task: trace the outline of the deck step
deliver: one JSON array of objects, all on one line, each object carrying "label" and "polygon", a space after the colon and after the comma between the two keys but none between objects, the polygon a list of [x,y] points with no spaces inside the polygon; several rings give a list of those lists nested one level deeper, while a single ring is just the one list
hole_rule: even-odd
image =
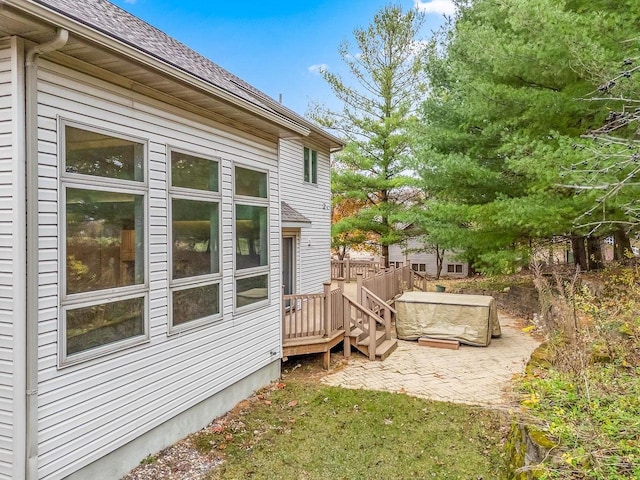
[{"label": "deck step", "polygon": [[[376,347],[375,355],[377,360],[385,360],[397,348],[398,343],[396,338],[386,339],[384,331],[378,330],[375,335]],[[370,337],[369,336],[359,341],[356,339],[359,337],[351,336],[350,341],[352,346],[366,356],[369,356]]]},{"label": "deck step", "polygon": [[388,340],[383,341],[376,349],[376,359],[384,360],[393,353],[396,349],[398,345],[397,339],[393,338]]},{"label": "deck step", "polygon": [[[385,333],[385,332],[380,330],[376,330],[375,334],[376,342],[376,346],[378,346],[384,341]],[[368,348],[371,342],[371,336],[369,335],[363,339],[357,342],[358,345]]]}]

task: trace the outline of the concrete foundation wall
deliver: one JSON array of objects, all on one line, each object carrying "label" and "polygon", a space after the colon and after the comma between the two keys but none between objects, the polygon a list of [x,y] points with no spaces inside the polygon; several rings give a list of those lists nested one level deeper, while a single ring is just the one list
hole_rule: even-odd
[{"label": "concrete foundation wall", "polygon": [[251,395],[255,391],[280,377],[280,359],[207,399],[134,440],[69,476],[64,480],[112,480],[120,478],[140,463],[143,458],[161,450],[192,433],[206,426],[214,419],[230,410],[235,404]]}]

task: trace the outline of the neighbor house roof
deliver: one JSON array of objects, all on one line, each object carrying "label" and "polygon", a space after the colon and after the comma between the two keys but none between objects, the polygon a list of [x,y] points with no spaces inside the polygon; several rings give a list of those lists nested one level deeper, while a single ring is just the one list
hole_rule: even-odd
[{"label": "neighbor house roof", "polygon": [[344,145],[343,141],[269,97],[249,84],[165,33],[106,0],[4,0],[3,3],[12,4],[18,7],[22,4],[40,5],[78,23],[86,26],[108,37],[128,45],[138,51],[174,67],[226,92],[267,114],[288,120],[322,137],[338,148]]}]

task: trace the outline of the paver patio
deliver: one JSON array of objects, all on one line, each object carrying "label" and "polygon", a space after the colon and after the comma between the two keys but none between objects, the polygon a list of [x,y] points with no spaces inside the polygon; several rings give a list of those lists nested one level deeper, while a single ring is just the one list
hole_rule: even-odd
[{"label": "paver patio", "polygon": [[499,317],[503,336],[493,339],[488,347],[475,347],[461,345],[459,350],[450,350],[420,346],[416,342],[400,341],[397,350],[383,362],[372,362],[355,352],[346,366],[327,375],[322,379],[322,383],[347,388],[377,390],[404,393],[426,399],[495,407],[506,407],[513,404],[513,397],[508,395],[513,377],[522,372],[533,351],[539,346],[540,341],[523,332],[515,319],[500,312]]}]

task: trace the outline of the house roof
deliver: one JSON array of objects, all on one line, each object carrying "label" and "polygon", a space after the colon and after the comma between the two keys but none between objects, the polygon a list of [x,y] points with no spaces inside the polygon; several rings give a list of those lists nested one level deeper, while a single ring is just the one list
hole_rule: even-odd
[{"label": "house roof", "polygon": [[249,84],[165,33],[106,0],[3,0],[3,3],[33,12],[32,6],[41,6],[94,31],[128,46],[143,54],[161,61],[165,65],[174,67],[189,75],[229,94],[240,103],[250,106],[253,111],[273,119],[281,118],[283,122],[290,122],[293,126],[298,125],[301,129],[294,129],[297,133],[309,131],[312,136],[319,136],[333,148],[342,148],[344,142],[303,117],[292,111]]},{"label": "house roof", "polygon": [[285,226],[306,226],[302,224],[311,224],[312,222],[305,216],[300,213],[288,204],[282,200],[281,205],[281,223]]}]

